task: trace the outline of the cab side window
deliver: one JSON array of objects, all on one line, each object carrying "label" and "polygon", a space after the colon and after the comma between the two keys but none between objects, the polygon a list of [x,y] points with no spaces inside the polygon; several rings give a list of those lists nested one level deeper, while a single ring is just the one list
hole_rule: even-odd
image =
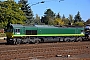
[{"label": "cab side window", "polygon": [[20,34],[20,30],[21,29],[17,28],[13,31],[15,31],[15,34]]}]

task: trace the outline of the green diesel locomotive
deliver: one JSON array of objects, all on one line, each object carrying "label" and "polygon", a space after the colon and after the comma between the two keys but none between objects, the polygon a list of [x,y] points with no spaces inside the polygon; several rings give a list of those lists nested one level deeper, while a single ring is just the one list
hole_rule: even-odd
[{"label": "green diesel locomotive", "polygon": [[78,41],[82,41],[84,36],[84,32],[83,34],[84,28],[82,27],[56,27],[52,25],[39,25],[25,26],[18,24],[8,24],[7,28],[5,29],[6,33],[5,31],[7,38],[7,43],[10,44],[16,44],[25,43],[29,43],[33,42],[33,43],[48,42],[57,42],[64,41],[69,42]]}]

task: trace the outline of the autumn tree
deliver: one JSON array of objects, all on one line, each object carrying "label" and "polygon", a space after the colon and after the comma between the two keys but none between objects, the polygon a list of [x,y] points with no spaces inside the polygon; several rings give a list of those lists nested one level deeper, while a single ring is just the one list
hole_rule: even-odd
[{"label": "autumn tree", "polygon": [[56,26],[57,25],[62,26],[64,25],[64,21],[60,18],[56,18],[54,22]]},{"label": "autumn tree", "polygon": [[18,24],[16,23],[24,24],[25,19],[26,21],[26,16],[25,18],[23,11],[18,8],[21,8],[21,5],[16,3],[17,2],[11,1],[2,1],[4,2],[0,2],[0,25],[1,23],[2,27],[5,27],[7,24],[9,22],[13,24]]},{"label": "autumn tree", "polygon": [[56,13],[55,22],[54,20],[54,25],[56,25],[60,26],[64,25],[64,21],[62,19],[60,15],[60,13],[58,13],[57,15]]}]

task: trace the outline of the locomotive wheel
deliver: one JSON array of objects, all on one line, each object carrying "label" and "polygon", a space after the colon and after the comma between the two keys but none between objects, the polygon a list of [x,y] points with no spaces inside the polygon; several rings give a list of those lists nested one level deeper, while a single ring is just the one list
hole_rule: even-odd
[{"label": "locomotive wheel", "polygon": [[16,41],[13,41],[13,44],[16,45]]},{"label": "locomotive wheel", "polygon": [[79,42],[83,41],[82,40],[81,36],[80,38],[79,36],[76,41]]},{"label": "locomotive wheel", "polygon": [[17,45],[21,44],[21,39],[16,39],[16,41],[14,43]]},{"label": "locomotive wheel", "polygon": [[37,40],[36,39],[35,44],[39,44],[39,40]]},{"label": "locomotive wheel", "polygon": [[71,40],[69,38],[65,38],[64,40],[65,42],[69,42]]},{"label": "locomotive wheel", "polygon": [[37,38],[34,39],[35,42],[33,43],[38,44],[41,42],[41,39]]},{"label": "locomotive wheel", "polygon": [[26,44],[30,44],[31,42],[28,40],[26,43]]},{"label": "locomotive wheel", "polygon": [[21,41],[17,41],[17,44],[21,44]]},{"label": "locomotive wheel", "polygon": [[16,45],[17,43],[15,37],[13,40],[13,44]]}]

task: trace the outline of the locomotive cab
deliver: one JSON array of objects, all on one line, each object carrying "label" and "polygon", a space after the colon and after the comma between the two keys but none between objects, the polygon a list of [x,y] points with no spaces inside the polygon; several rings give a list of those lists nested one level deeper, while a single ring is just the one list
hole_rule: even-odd
[{"label": "locomotive cab", "polygon": [[8,23],[5,29],[5,31],[7,38],[12,38],[13,33],[13,29],[12,25],[9,24],[11,23]]},{"label": "locomotive cab", "polygon": [[85,35],[86,39],[90,39],[90,24],[88,24],[86,25],[84,31],[85,29]]},{"label": "locomotive cab", "polygon": [[[7,43],[10,44],[14,44],[14,42],[20,38],[20,35],[24,33],[25,33],[24,30],[23,26],[19,24],[12,24],[8,23],[5,29],[4,28],[6,35],[7,39]],[[18,35],[19,37],[17,37]]]}]

